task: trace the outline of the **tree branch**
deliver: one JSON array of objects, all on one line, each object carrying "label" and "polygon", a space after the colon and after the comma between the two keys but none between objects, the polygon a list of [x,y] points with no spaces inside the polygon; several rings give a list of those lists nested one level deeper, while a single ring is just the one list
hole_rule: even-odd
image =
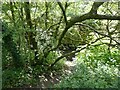
[{"label": "tree branch", "polygon": [[115,16],[107,15],[101,15],[97,14],[97,12],[98,8],[105,2],[94,2],[94,3],[91,10],[90,11],[90,12],[85,14],[81,16],[77,16],[71,19],[67,24],[64,30],[60,36],[59,38],[57,48],[61,43],[62,39],[70,27],[72,27],[75,23],[84,21],[89,19],[93,19],[104,20],[120,20],[120,16],[117,16],[113,15]]},{"label": "tree branch", "polygon": [[92,7],[90,11],[91,13],[96,14],[97,14],[97,12],[98,8],[105,2],[94,2]]},{"label": "tree branch", "polygon": [[[87,13],[81,16],[78,16],[71,18],[72,19],[68,21],[65,28],[61,34],[58,40],[58,43],[56,47],[50,50],[51,51],[52,51],[58,48],[61,43],[62,39],[68,30],[68,29],[72,27],[75,23],[84,21],[90,19],[106,20],[120,20],[120,16],[117,16],[113,15],[115,16],[107,15],[103,15],[97,14],[97,12],[98,8],[105,2],[94,2],[92,8],[89,13]],[[64,58],[62,56],[57,59],[59,60],[56,60],[56,62],[60,60],[58,59]],[[61,8],[64,14],[64,11],[65,13],[64,9],[62,9],[63,7],[60,6]],[[104,36],[108,37],[108,35],[103,35],[102,33],[102,36]],[[118,44],[120,43],[116,42],[116,40],[112,39]],[[51,68],[53,65],[55,64],[51,65]],[[63,17],[66,18],[66,16]],[[98,33],[97,31],[96,33]],[[101,34],[100,32],[99,34]]]},{"label": "tree branch", "polygon": [[91,14],[90,19],[95,19],[102,20],[106,19],[107,20],[120,20],[120,16],[112,15],[106,15],[94,14],[96,15],[92,15]]},{"label": "tree branch", "polygon": [[82,50],[86,48],[86,46],[84,47],[79,50],[68,53],[61,56],[56,59],[54,63],[52,63],[48,69],[48,70],[52,68],[59,60],[67,56],[69,56],[81,51]]},{"label": "tree branch", "polygon": [[87,19],[89,19],[90,15],[89,17],[89,14],[84,14],[84,15],[79,17],[79,16],[76,17],[70,20],[67,24],[64,30],[60,36],[58,41],[58,45],[57,48],[61,43],[62,39],[70,27],[71,27],[77,22],[81,22]]},{"label": "tree branch", "polygon": [[84,49],[85,49],[92,44],[93,44],[103,38],[105,37],[101,37],[99,38],[98,38],[94,41],[89,44],[88,44],[83,47],[81,47],[81,49],[68,53],[61,56],[56,59],[54,63],[52,63],[48,69],[48,70],[52,68],[59,60],[67,56],[69,56],[79,52]]},{"label": "tree branch", "polygon": [[59,2],[59,0],[57,0],[58,2],[57,2],[62,11],[64,18],[66,24],[67,26],[67,22],[66,11],[67,5],[65,9],[63,7],[61,3],[62,2]]},{"label": "tree branch", "polygon": [[[85,26],[89,28],[90,28],[91,31],[93,31],[98,34],[102,36],[107,37],[114,41],[119,45],[120,45],[120,43],[117,41],[112,37],[110,37],[110,36],[99,32],[92,27],[88,25],[84,24],[82,24],[80,23],[79,25]],[[78,25],[77,23],[76,25]]]}]

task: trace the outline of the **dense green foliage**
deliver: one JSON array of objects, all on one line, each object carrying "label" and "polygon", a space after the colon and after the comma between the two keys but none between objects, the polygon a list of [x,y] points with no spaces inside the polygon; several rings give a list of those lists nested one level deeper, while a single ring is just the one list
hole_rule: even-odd
[{"label": "dense green foliage", "polygon": [[117,50],[116,49],[112,51],[110,56],[109,54],[110,54],[107,49],[106,46],[95,46],[97,47],[92,47],[85,52],[83,54],[83,52],[79,54],[76,62],[77,64],[73,70],[73,72],[68,75],[64,75],[61,82],[58,84],[54,86],[57,88],[118,88],[118,68],[117,66],[120,62],[120,52]]},{"label": "dense green foliage", "polygon": [[[60,83],[54,87],[64,88],[63,87],[83,88],[81,87],[90,88],[118,88],[117,84],[118,70],[120,62],[120,41],[119,43],[120,38],[119,36],[120,30],[119,26],[120,22],[117,20],[120,20],[119,11],[119,6],[118,2],[84,2],[84,0],[80,0],[82,1],[76,3],[72,2],[6,2],[2,3],[2,12],[0,17],[2,24],[2,36],[1,34],[2,41],[0,38],[0,45],[2,42],[2,82],[3,88],[24,87],[39,87],[46,88],[58,83]],[[74,62],[74,59],[76,59],[76,66],[73,67],[73,71],[71,68],[71,74],[67,76],[65,71],[70,69],[69,65],[65,65],[66,61]],[[61,81],[59,78],[64,74]]]}]

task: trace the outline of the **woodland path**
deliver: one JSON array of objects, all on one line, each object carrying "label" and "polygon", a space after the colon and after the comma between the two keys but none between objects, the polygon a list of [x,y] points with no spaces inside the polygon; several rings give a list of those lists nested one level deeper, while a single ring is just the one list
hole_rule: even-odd
[{"label": "woodland path", "polygon": [[72,72],[73,69],[76,64],[76,62],[74,61],[65,61],[65,65],[66,65],[64,69],[62,74],[51,75],[49,75],[45,77],[43,77],[44,79],[43,81],[42,79],[38,85],[38,87],[43,88],[49,88],[55,84],[59,83],[61,79],[60,79],[63,73],[64,74],[66,74],[67,75]]}]

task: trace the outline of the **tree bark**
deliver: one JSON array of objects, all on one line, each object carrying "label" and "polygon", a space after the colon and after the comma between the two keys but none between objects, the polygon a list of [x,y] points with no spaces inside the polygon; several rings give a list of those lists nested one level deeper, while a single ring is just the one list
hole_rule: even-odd
[{"label": "tree bark", "polygon": [[[35,58],[34,58],[37,62],[38,60],[38,56],[37,43],[35,40],[36,33],[34,32],[26,32],[27,36],[27,39],[30,49],[34,51],[35,53]],[[27,24],[31,30],[32,28],[33,30],[33,26],[31,21],[30,10],[29,2],[25,2],[24,5],[25,3],[25,8],[24,6],[26,17]]]}]

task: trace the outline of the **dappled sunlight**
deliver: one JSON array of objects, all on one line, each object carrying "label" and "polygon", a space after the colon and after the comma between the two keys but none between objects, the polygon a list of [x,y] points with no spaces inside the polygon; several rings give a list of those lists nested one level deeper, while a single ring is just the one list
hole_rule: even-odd
[{"label": "dappled sunlight", "polygon": [[80,2],[69,2],[69,0],[66,0],[66,2],[34,2],[27,0],[27,2],[16,2],[9,0],[9,2],[4,1],[1,5],[2,11],[0,18],[2,30],[2,34],[0,40],[0,44],[2,44],[0,53],[2,60],[2,72],[0,76],[2,79],[2,86],[0,85],[0,90],[3,86],[3,89],[16,87],[17,88],[21,87],[22,88],[41,88],[45,89],[54,88],[87,88],[117,88],[119,74],[120,56],[120,23],[120,2],[98,2],[90,1],[86,2],[83,0],[78,1]]}]

